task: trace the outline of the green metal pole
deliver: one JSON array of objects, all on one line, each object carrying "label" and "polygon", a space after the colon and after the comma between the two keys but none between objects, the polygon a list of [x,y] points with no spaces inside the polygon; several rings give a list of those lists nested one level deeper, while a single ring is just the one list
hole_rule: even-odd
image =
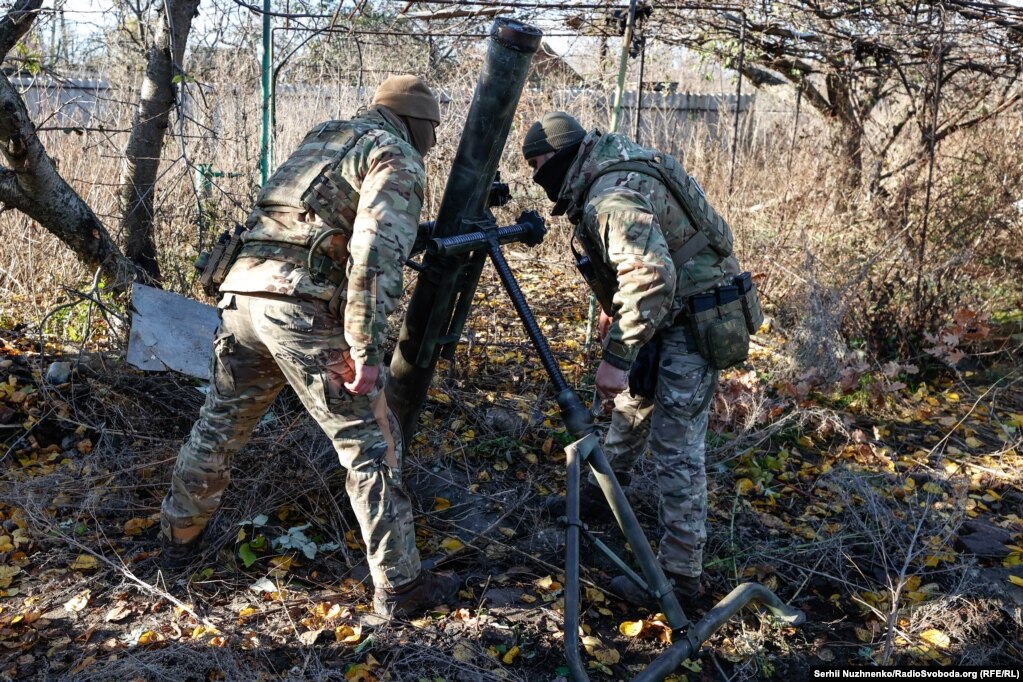
[{"label": "green metal pole", "polygon": [[272,58],[271,5],[270,0],[263,0],[262,33],[262,54],[261,75],[262,95],[261,99],[262,117],[260,156],[260,168],[261,186],[265,184],[269,176],[271,145],[271,66]]},{"label": "green metal pole", "polygon": [[629,12],[620,56],[618,76],[612,112],[612,116],[609,128],[610,132],[617,132],[620,116],[629,54],[631,49],[634,30],[637,0],[630,0]]},{"label": "green metal pole", "polygon": [[[637,0],[630,0],[630,4],[620,57],[618,74],[609,132],[617,132],[619,122],[626,75],[628,58],[631,48],[635,22]],[[589,304],[586,337],[584,348],[588,352],[593,342],[593,332],[597,309],[596,296],[591,294]],[[594,393],[594,404],[597,400],[596,392]]]}]

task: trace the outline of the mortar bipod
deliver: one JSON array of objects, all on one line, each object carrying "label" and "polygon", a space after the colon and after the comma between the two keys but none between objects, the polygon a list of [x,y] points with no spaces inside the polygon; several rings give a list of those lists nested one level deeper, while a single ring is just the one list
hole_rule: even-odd
[{"label": "mortar bipod", "polygon": [[[517,224],[501,228],[494,226],[485,230],[430,241],[428,249],[432,254],[441,255],[486,250],[546,371],[555,387],[562,420],[570,434],[578,439],[566,448],[567,457],[565,631],[566,658],[572,678],[577,682],[589,679],[579,651],[580,599],[580,536],[582,532],[632,580],[658,601],[673,632],[674,643],[634,679],[649,682],[663,680],[696,651],[705,640],[746,604],[757,601],[766,606],[776,618],[794,626],[806,620],[803,613],[786,605],[772,592],[758,583],[740,584],[695,624],[688,620],[647,539],[594,433],[592,412],[584,406],[578,395],[567,383],[549,347],[501,250],[501,244],[519,241],[532,245],[539,244],[546,231],[543,219],[531,210],[520,215]],[[587,532],[579,517],[579,497],[582,460],[588,463],[643,573],[642,578],[599,539]]]}]

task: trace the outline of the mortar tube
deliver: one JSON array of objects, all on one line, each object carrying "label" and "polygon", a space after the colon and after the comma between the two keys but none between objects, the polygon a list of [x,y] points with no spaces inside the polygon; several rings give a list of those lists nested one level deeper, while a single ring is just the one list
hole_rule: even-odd
[{"label": "mortar tube", "polygon": [[[455,236],[470,230],[467,224],[484,218],[491,185],[496,173],[533,55],[540,46],[542,32],[512,19],[498,17],[492,26],[488,51],[480,74],[436,220],[435,237]],[[453,271],[467,260],[468,255],[454,259],[431,257],[428,253],[423,260],[424,273],[420,276],[410,300],[391,364],[387,393],[388,403],[399,419],[406,442],[410,442],[435,369],[440,350],[435,329],[449,329],[456,288],[446,283],[442,289],[435,285],[440,278],[423,276],[431,272]],[[431,316],[438,315],[448,318],[428,329]],[[466,283],[465,290],[476,288],[474,283]],[[417,364],[417,359],[428,360]]]},{"label": "mortar tube", "polygon": [[457,300],[450,320],[450,324],[444,336],[444,343],[441,349],[441,356],[449,361],[453,359],[463,330],[471,310],[480,277],[486,263],[487,253],[482,250],[472,255],[469,263],[465,267],[463,283],[459,290]]}]

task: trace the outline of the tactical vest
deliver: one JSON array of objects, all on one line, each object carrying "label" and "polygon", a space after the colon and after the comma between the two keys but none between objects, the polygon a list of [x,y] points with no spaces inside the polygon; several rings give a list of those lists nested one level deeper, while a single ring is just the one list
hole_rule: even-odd
[{"label": "tactical vest", "polygon": [[[268,180],[257,197],[256,208],[266,213],[311,212],[318,216],[328,228],[350,236],[353,230],[360,194],[340,171],[340,165],[362,136],[381,127],[370,121],[356,120],[352,121],[328,121],[310,131],[295,151]],[[307,248],[314,245],[318,230],[312,225],[294,222],[283,229],[268,223],[254,225],[245,239],[246,243],[257,241],[269,241],[290,244]]]},{"label": "tactical vest", "polygon": [[[675,321],[684,320],[700,354],[716,369],[725,369],[744,361],[748,355],[750,335],[756,333],[764,318],[750,273],[742,273],[726,281],[697,282],[692,288],[676,293],[683,306]],[[600,177],[612,172],[635,172],[650,176],[662,183],[681,207],[696,232],[671,254],[676,272],[680,272],[685,264],[709,246],[721,258],[729,258],[733,252],[733,234],[727,223],[707,201],[702,189],[672,156],[656,153],[651,158],[614,161],[600,168],[588,181],[585,193],[589,192]],[[587,231],[579,228],[575,233],[589,260],[605,266],[590,267],[590,273],[585,272],[583,260],[576,252],[577,263],[607,314],[611,314],[611,302],[618,283],[615,273],[603,263]]]},{"label": "tactical vest", "polygon": [[[603,175],[619,172],[635,172],[650,176],[662,183],[682,209],[697,232],[672,253],[672,260],[677,273],[686,263],[708,246],[723,259],[733,254],[733,235],[727,223],[707,201],[702,188],[682,167],[674,157],[657,153],[654,158],[616,161],[603,167],[589,179],[587,193]],[[572,248],[579,269],[595,294],[602,308],[608,315],[612,313],[611,301],[618,286],[615,272],[604,263],[586,229],[577,229],[573,239],[579,241],[583,254]],[[714,286],[715,282],[707,282],[684,294],[690,295],[702,289]]]},{"label": "tactical vest", "polygon": [[590,181],[590,187],[601,177],[611,172],[635,172],[651,176],[662,183],[681,207],[697,232],[677,250],[673,257],[677,269],[709,245],[722,259],[733,254],[733,234],[727,223],[707,201],[702,187],[682,167],[673,156],[658,154],[653,159],[616,162],[602,168]]}]

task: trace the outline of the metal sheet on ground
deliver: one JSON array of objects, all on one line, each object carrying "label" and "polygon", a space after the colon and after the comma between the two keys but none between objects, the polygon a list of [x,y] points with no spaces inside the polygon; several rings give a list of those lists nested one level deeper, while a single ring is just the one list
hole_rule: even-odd
[{"label": "metal sheet on ground", "polygon": [[135,283],[132,292],[133,311],[127,358],[128,363],[142,370],[157,371],[174,371],[205,380],[210,378],[210,364],[214,334],[219,322],[217,310],[213,307],[177,294]]}]

